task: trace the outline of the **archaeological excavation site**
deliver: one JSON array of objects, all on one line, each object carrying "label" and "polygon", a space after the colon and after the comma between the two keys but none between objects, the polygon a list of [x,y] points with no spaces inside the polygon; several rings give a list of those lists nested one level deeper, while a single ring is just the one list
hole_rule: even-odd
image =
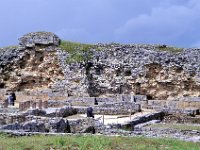
[{"label": "archaeological excavation site", "polygon": [[[26,34],[20,38],[18,46],[11,46],[0,49],[0,131],[13,135],[18,136],[41,134],[94,134],[109,135],[132,136],[165,137],[175,138],[188,141],[200,142],[200,49],[188,48],[176,48],[165,45],[131,44],[121,44],[115,43],[105,44],[99,43],[94,45],[63,41],[55,34],[48,32],[35,32]],[[10,93],[15,93],[16,99],[12,105],[9,101]]]}]

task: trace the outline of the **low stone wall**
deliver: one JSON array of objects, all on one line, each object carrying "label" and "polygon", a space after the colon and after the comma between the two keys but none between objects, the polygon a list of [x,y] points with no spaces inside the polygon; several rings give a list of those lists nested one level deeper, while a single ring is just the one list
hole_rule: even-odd
[{"label": "low stone wall", "polygon": [[139,112],[141,111],[141,105],[133,102],[120,102],[116,103],[106,103],[101,106],[97,109],[96,110],[95,112],[98,113],[103,114],[101,113],[113,115],[122,114],[124,115],[132,113]]},{"label": "low stone wall", "polygon": [[142,131],[143,128],[150,125],[162,122],[159,120],[152,120],[150,121],[136,125],[134,128],[134,131]]},{"label": "low stone wall", "polygon": [[[141,105],[136,103],[126,102],[120,102],[116,103],[105,104],[98,106],[94,106],[93,109],[93,113],[96,114],[100,114],[104,115],[102,114],[109,115],[127,115],[131,113],[140,112],[141,110]],[[87,112],[87,107],[74,107],[77,111],[77,113],[81,113],[83,114]]]},{"label": "low stone wall", "polygon": [[200,98],[198,97],[185,97],[175,100],[148,100],[148,108],[150,109],[161,110],[167,112],[165,113],[174,114],[185,114],[194,116],[199,114],[200,104]]},{"label": "low stone wall", "polygon": [[136,102],[147,101],[147,96],[145,95],[135,95],[125,94],[121,94],[119,97],[119,101],[134,102],[135,101]]},{"label": "low stone wall", "polygon": [[21,130],[27,132],[41,132],[46,133],[44,132],[57,133],[95,133],[95,120],[92,118],[88,118],[76,120],[66,120],[58,117],[56,118],[50,118],[30,117],[32,120],[20,123],[13,123],[6,125],[0,128],[2,130]]},{"label": "low stone wall", "polygon": [[97,129],[95,122],[96,121],[92,118],[87,118],[83,119],[73,120],[68,120],[69,125],[70,129],[70,133],[75,133],[79,132],[80,133],[89,133],[87,132],[91,133],[95,133],[96,127]]},{"label": "low stone wall", "polygon": [[93,106],[96,104],[94,103],[98,103],[95,105],[101,105],[105,103],[118,102],[118,98],[116,97],[111,97],[113,98],[109,97],[104,97],[106,98],[102,97],[78,97],[76,98],[72,97],[68,97],[67,102],[71,103],[73,106]]},{"label": "low stone wall", "polygon": [[190,116],[194,116],[199,115],[199,109],[195,108],[191,108],[179,109],[174,109],[166,108],[161,110],[163,111],[167,114],[184,114]]},{"label": "low stone wall", "polygon": [[78,98],[72,97],[68,97],[67,102],[71,103],[73,107],[74,106],[93,106],[94,104],[95,98],[93,97],[76,97]]},{"label": "low stone wall", "polygon": [[178,99],[179,103],[177,104],[177,108],[181,108],[179,109],[183,108],[186,108],[191,107],[200,109],[200,97],[183,97]]},{"label": "low stone wall", "polygon": [[138,102],[142,103],[142,101],[148,102],[147,101],[147,97],[144,95],[130,95],[126,94],[128,95],[120,95],[117,97],[68,97],[64,100],[61,101],[57,100],[49,100],[48,103],[48,107],[57,107],[69,105],[69,104],[73,106],[94,106],[96,101],[97,105],[101,105],[107,103],[127,102]]},{"label": "low stone wall", "polygon": [[186,123],[191,123],[200,124],[200,117],[192,117],[187,115],[181,114],[177,115],[168,115],[164,116],[163,122],[166,123],[183,123],[181,124]]},{"label": "low stone wall", "polygon": [[67,106],[72,105],[70,103],[65,101],[61,101],[49,100],[48,103],[48,107],[54,107],[52,108],[59,107]]},{"label": "low stone wall", "polygon": [[70,107],[62,107],[64,108],[59,108],[54,111],[49,113],[47,112],[45,115],[45,117],[66,117],[77,114],[78,113],[76,108]]},{"label": "low stone wall", "polygon": [[32,109],[37,109],[35,108],[44,109],[48,108],[48,101],[44,101],[40,100],[38,101],[23,101],[19,102],[19,110],[22,111],[26,111],[26,110],[31,108]]},{"label": "low stone wall", "polygon": [[[99,115],[127,115],[131,113],[129,110],[121,109],[117,110],[119,109],[111,108],[103,108],[95,107],[93,111],[94,114]],[[87,110],[87,108],[85,107],[78,107],[80,108],[75,108],[77,109],[77,113],[82,114],[86,114]],[[137,111],[133,110],[132,109],[132,113],[134,113]]]},{"label": "low stone wall", "polygon": [[139,117],[136,118],[129,123],[127,124],[123,124],[122,123],[121,128],[125,129],[129,129],[134,130],[134,127],[139,124],[147,122],[153,120],[163,120],[163,119],[165,115],[165,113],[163,112],[158,112],[154,113],[146,115]]},{"label": "low stone wall", "polygon": [[49,118],[62,117],[66,117],[72,115],[77,114],[77,110],[71,107],[62,107],[64,108],[59,108],[54,111],[50,113],[48,113],[44,110],[38,109],[34,109],[28,110],[24,112],[21,112],[17,114],[7,113],[0,113],[0,125],[10,124],[15,123],[20,123],[33,120],[33,119],[38,118],[44,117],[45,118]]},{"label": "low stone wall", "polygon": [[9,114],[1,113],[0,116],[0,125],[11,124],[17,122],[25,122],[27,120],[25,115],[21,114]]}]

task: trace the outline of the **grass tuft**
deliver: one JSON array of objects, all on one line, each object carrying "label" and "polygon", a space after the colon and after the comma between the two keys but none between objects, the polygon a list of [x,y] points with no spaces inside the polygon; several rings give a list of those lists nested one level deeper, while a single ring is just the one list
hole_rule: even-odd
[{"label": "grass tuft", "polygon": [[82,62],[86,61],[90,59],[91,59],[92,55],[90,50],[94,48],[96,48],[96,46],[91,44],[84,44],[76,42],[66,41],[61,41],[61,43],[59,47],[64,50],[68,52],[71,56],[72,57],[68,58],[67,63]]},{"label": "grass tuft", "polygon": [[1,48],[0,49],[1,50],[13,49],[17,49],[19,46],[12,45],[14,46],[8,46]]},{"label": "grass tuft", "polygon": [[165,51],[175,53],[182,52],[183,50],[183,48],[171,47],[173,46],[160,45],[162,46],[159,46],[157,47],[159,51]]}]

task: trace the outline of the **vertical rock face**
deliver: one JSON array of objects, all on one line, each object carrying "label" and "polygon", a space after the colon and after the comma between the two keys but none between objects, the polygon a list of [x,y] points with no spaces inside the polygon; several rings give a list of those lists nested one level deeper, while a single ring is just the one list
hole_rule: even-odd
[{"label": "vertical rock face", "polygon": [[[185,96],[200,96],[200,49],[184,49],[180,52],[175,53],[169,52],[174,49],[163,45],[131,45],[109,44],[99,44],[89,50],[92,55],[91,59],[81,63],[78,62],[69,64],[66,60],[70,58],[71,54],[59,48],[60,39],[52,33],[46,32],[37,32],[28,34],[20,38],[20,46],[5,48],[0,50],[0,88],[5,88],[18,90],[40,88],[51,88],[58,91],[64,91],[70,96],[102,96],[100,97],[112,96],[118,94],[139,94],[146,95],[150,99],[164,99],[175,98]],[[163,48],[168,51],[159,51]]]},{"label": "vertical rock face", "polygon": [[[52,83],[63,78],[63,74],[61,69],[60,69],[58,60],[56,54],[55,55],[57,45],[59,44],[59,38],[55,35],[51,33],[39,32],[35,33],[31,33],[24,36],[20,38],[20,42],[21,46],[11,47],[5,48],[0,51],[0,88],[6,88],[15,90],[19,90],[39,88],[50,87]],[[33,41],[31,43],[27,41]]]},{"label": "vertical rock face", "polygon": [[[81,67],[80,64],[74,64],[63,66],[64,73],[69,86],[68,91],[70,91],[71,95],[84,96],[87,94],[90,96],[110,96],[118,94],[138,94],[147,95],[149,99],[162,99],[175,98],[185,96],[200,96],[200,49],[185,49],[181,52],[176,53],[164,51],[160,51],[159,49],[162,45],[127,45],[111,44],[109,45],[98,45],[101,50],[93,50],[93,57],[89,63],[91,65],[86,64],[85,67]],[[166,49],[170,49],[170,47],[166,47]],[[67,59],[67,55],[65,59]]]}]

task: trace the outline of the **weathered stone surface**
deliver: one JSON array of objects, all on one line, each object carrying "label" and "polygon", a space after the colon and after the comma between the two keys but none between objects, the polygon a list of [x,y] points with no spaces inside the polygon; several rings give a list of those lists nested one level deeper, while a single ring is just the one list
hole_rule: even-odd
[{"label": "weathered stone surface", "polygon": [[27,118],[27,120],[23,122],[10,122],[7,124],[3,125],[0,129],[7,130],[19,130],[29,132],[40,132],[61,133],[95,133],[96,126],[95,125],[95,121],[93,118],[89,118],[74,120],[64,120],[64,119],[59,117],[49,118],[44,118],[36,117],[38,118],[31,116],[33,117]]},{"label": "weathered stone surface", "polygon": [[136,125],[134,128],[134,131],[138,131],[142,130],[143,127],[148,126],[154,124],[159,123],[162,121],[160,120],[152,120],[150,121]]},{"label": "weathered stone surface", "polygon": [[56,108],[55,111],[52,111],[46,114],[45,116],[50,117],[56,117],[54,116],[59,117],[68,117],[68,116],[77,114],[77,109],[76,109],[72,107],[63,107],[59,108]]},{"label": "weathered stone surface", "polygon": [[[59,92],[61,91],[69,96],[82,97],[90,96],[95,97],[110,97],[119,94],[147,95],[147,99],[169,99],[178,98],[184,96],[192,96],[196,97],[200,96],[200,49],[185,49],[181,52],[177,53],[167,52],[158,50],[164,45],[138,45],[102,44],[95,45],[102,50],[90,49],[92,56],[88,63],[73,63],[69,64],[65,62],[70,56],[70,54],[55,46],[59,45],[59,38],[54,34],[46,32],[38,32],[28,34],[21,38],[20,41],[21,46],[7,48],[0,50],[0,86],[18,90],[25,89],[30,89],[47,87]],[[167,45],[163,46],[167,49]]]},{"label": "weathered stone surface", "polygon": [[65,119],[60,119],[58,118],[54,120],[50,120],[50,121],[47,126],[50,126],[48,128],[50,133],[51,132],[61,133],[70,132],[68,131],[69,129],[68,124],[69,123],[64,120]]},{"label": "weathered stone surface", "polygon": [[70,131],[72,133],[84,133],[88,132],[91,133],[91,132],[93,133],[95,129],[94,130],[95,126],[95,120],[92,118],[85,118],[87,119],[83,119],[73,120],[69,121]]},{"label": "weathered stone surface", "polygon": [[28,110],[28,111],[24,113],[24,115],[28,115],[41,116],[45,116],[46,115],[46,111],[45,110],[37,109],[31,109],[33,110]]},{"label": "weathered stone surface", "polygon": [[34,121],[24,123],[22,126],[22,129],[29,132],[46,132],[45,125],[43,122],[39,123],[37,123],[37,122],[33,120]]},{"label": "weathered stone surface", "polygon": [[132,129],[130,130],[134,130],[134,129],[136,125],[148,122],[152,120],[163,120],[163,119],[165,115],[165,113],[163,112],[155,112],[157,113],[153,113],[151,114],[138,117],[132,120],[130,123],[121,125],[122,128],[127,128],[127,126],[130,126],[128,127]]},{"label": "weathered stone surface", "polygon": [[[67,90],[72,96],[77,96],[79,97],[88,95],[93,96],[107,96],[119,94],[136,94],[147,95],[148,99],[170,99],[176,97],[187,96],[199,96],[200,86],[199,76],[200,74],[199,70],[200,62],[200,49],[184,49],[183,52],[175,53],[160,51],[157,45],[104,45],[100,44],[99,47],[103,50],[99,51],[92,50],[94,57],[89,61],[92,65],[89,69],[87,76],[84,66],[82,68],[80,64],[66,64],[65,60],[70,56],[60,50],[57,52],[59,60],[65,76],[65,81],[57,84],[57,87],[61,86],[66,87],[65,82],[69,84]],[[78,80],[80,82],[74,82]]]},{"label": "weathered stone surface", "polygon": [[198,124],[200,123],[200,119],[199,116],[195,117],[192,117],[185,114],[171,114],[173,115],[168,115],[164,117],[163,122],[168,123],[182,123],[180,124],[189,123],[193,123]]},{"label": "weathered stone surface", "polygon": [[[129,115],[130,113],[134,114],[134,113],[139,112],[141,111],[141,107],[140,104],[137,104],[129,102],[117,102],[115,103],[110,103],[97,106],[99,105],[97,105],[93,107],[93,112],[94,114],[109,115]],[[87,110],[88,107],[78,106],[77,107],[73,107],[76,109],[77,113],[84,114],[86,114]]]},{"label": "weathered stone surface", "polygon": [[49,46],[45,47],[39,47],[32,49],[31,50],[23,47],[10,47],[0,50],[0,89],[5,88],[9,90],[19,90],[39,88],[44,88],[49,87],[57,80],[63,79],[63,74],[61,68],[59,67],[59,63],[56,55],[55,54],[55,47]]},{"label": "weathered stone surface", "polygon": [[20,122],[25,122],[26,120],[26,116],[22,114],[13,114],[7,113],[9,114],[5,113],[1,113],[0,116],[0,125],[10,124],[18,122],[22,123]]},{"label": "weathered stone surface", "polygon": [[37,45],[45,45],[45,46],[49,45],[53,45],[58,46],[60,44],[60,40],[58,36],[52,33],[48,32],[32,32],[34,33],[30,33],[25,35],[19,39],[19,44],[29,48],[35,47]]}]

